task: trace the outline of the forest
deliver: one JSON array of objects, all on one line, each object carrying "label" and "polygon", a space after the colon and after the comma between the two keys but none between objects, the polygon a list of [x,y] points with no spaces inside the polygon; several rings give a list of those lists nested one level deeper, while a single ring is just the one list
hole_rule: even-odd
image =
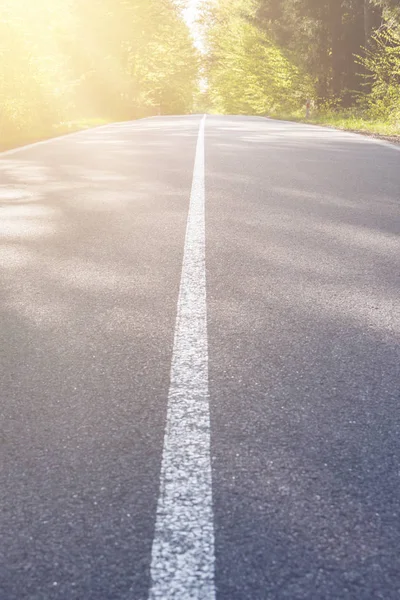
[{"label": "forest", "polygon": [[358,119],[371,124],[378,123],[384,131],[400,133],[400,0],[206,0],[202,7],[201,24],[206,47],[205,70],[209,85],[207,101],[216,111],[265,115],[304,115],[304,107],[308,99],[312,102],[315,115],[322,114],[322,119],[350,118],[350,125]]},{"label": "forest", "polygon": [[181,5],[172,0],[0,0],[0,147],[98,123],[130,119],[162,113],[186,113],[191,111],[198,84],[199,58],[188,29],[182,17]]},{"label": "forest", "polygon": [[304,119],[306,102],[312,105],[311,120],[400,135],[400,0],[201,0],[199,18],[204,50],[199,52],[182,14],[188,0],[4,0],[0,0],[0,148],[96,124],[160,114],[180,114],[203,111],[274,116],[284,118]]}]

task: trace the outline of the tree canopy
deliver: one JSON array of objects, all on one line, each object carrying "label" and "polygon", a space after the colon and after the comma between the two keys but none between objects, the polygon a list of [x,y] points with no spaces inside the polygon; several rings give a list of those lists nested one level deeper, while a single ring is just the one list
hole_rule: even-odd
[{"label": "tree canopy", "polygon": [[194,95],[197,89],[199,60],[179,4],[173,0],[60,0],[0,0],[0,136],[8,131],[38,129],[59,121],[102,116],[107,119],[123,119],[158,113],[183,113],[191,110]]},{"label": "tree canopy", "polygon": [[211,0],[203,6],[202,19],[206,42],[206,70],[211,97],[215,107],[222,112],[239,113],[264,114],[276,106],[290,107],[294,105],[309,91],[310,81],[306,73],[288,58],[266,29],[259,27],[257,11],[257,2],[253,0]]},{"label": "tree canopy", "polygon": [[43,133],[57,123],[90,119],[121,120],[154,114],[191,112],[198,91],[200,71],[209,83],[205,95],[213,109],[225,113],[264,114],[293,111],[311,97],[318,104],[346,107],[356,104],[386,119],[400,119],[400,0],[203,0],[200,22],[204,38],[205,54],[200,58],[183,17],[185,0],[0,0],[0,141],[19,132]]},{"label": "tree canopy", "polygon": [[400,0],[205,0],[201,20],[206,43],[208,77],[210,86],[210,95],[217,110],[238,112],[267,113],[275,108],[286,110],[308,96],[320,103],[328,100],[344,107],[363,101],[371,107],[374,102],[387,112],[393,111],[399,98]]}]

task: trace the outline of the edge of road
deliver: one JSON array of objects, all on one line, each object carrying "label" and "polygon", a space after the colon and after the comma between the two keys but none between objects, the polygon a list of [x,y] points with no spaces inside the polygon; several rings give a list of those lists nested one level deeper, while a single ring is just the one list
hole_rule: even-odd
[{"label": "edge of road", "polygon": [[28,144],[9,149],[9,150],[0,151],[0,158],[43,145],[56,141],[70,137],[84,134],[88,132],[100,130],[112,127],[131,123],[135,123],[155,119],[161,116],[171,118],[184,116],[195,117],[204,116],[200,112],[199,114],[183,115],[158,115],[123,121],[117,121],[83,129],[69,133],[67,133],[41,140]]},{"label": "edge of road", "polygon": [[90,131],[100,130],[114,125],[123,124],[124,122],[115,122],[101,125],[78,130],[70,133],[63,134],[34,142],[6,150],[0,152],[0,158],[4,156],[16,154],[16,153],[50,143],[73,136],[77,136]]},{"label": "edge of road", "polygon": [[332,126],[314,123],[308,123],[304,121],[291,121],[278,119],[271,117],[260,117],[258,118],[294,125],[304,125],[308,127],[317,128],[321,128],[330,131],[336,132],[340,132],[346,134],[350,136],[355,136],[363,138],[364,140],[368,140],[369,143],[374,143],[391,148],[397,151],[400,151],[400,143],[398,146],[395,142],[391,142],[383,138],[378,137],[374,134],[365,132],[360,132],[332,127]]},{"label": "edge of road", "polygon": [[[82,135],[88,132],[100,130],[120,125],[131,123],[135,123],[158,118],[159,114],[154,116],[145,117],[138,119],[123,121],[117,121],[64,134],[56,136],[0,152],[0,158],[13,155],[17,153],[70,137]],[[204,113],[208,116],[240,116],[257,118],[261,120],[268,120],[293,125],[304,125],[308,127],[323,129],[334,132],[341,132],[349,136],[354,136],[366,140],[370,143],[374,143],[400,152],[400,145],[397,145],[393,142],[378,138],[371,134],[365,133],[360,133],[356,132],[313,123],[298,122],[276,119],[272,117],[252,115],[211,115]],[[197,114],[185,115],[162,115],[170,118],[183,116],[192,117],[198,117],[203,115],[201,113]]]},{"label": "edge of road", "polygon": [[20,146],[6,150],[0,152],[0,158],[4,156],[16,154],[16,153],[50,143],[63,139],[84,134],[88,132],[100,130],[111,127],[130,123],[134,123],[157,118],[154,116],[146,117],[124,121],[120,121],[112,122],[92,127],[90,127],[76,131],[55,136]]}]

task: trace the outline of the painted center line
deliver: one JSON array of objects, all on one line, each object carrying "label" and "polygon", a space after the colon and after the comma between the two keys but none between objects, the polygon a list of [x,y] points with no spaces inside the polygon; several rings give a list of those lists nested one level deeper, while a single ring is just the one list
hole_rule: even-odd
[{"label": "painted center line", "polygon": [[153,542],[151,572],[152,581],[149,600],[215,600],[214,573],[214,536],[210,448],[210,425],[208,375],[208,355],[205,256],[205,190],[204,143],[205,117],[203,117],[199,130],[191,196],[188,218],[174,341],[167,418],[161,474],[160,494],[157,511],[155,537]]}]

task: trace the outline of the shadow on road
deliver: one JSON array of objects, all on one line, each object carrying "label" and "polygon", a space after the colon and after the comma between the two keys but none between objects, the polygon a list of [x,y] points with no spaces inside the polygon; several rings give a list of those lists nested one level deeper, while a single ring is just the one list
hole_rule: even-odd
[{"label": "shadow on road", "polygon": [[238,122],[221,123],[208,136],[208,270],[210,337],[210,386],[213,430],[219,433],[213,439],[218,591],[223,600],[301,599],[397,598],[399,585],[400,487],[398,460],[400,453],[399,383],[400,379],[399,226],[400,153],[361,138],[304,127]]},{"label": "shadow on road", "polygon": [[0,596],[9,600],[49,598],[88,599],[125,598],[130,592],[135,599],[147,598],[151,547],[157,500],[174,326],[198,124],[188,124],[174,140],[160,132],[147,135],[126,126],[88,132],[0,158],[0,390],[2,409],[0,501],[3,507],[1,560],[5,574],[0,584]]}]

